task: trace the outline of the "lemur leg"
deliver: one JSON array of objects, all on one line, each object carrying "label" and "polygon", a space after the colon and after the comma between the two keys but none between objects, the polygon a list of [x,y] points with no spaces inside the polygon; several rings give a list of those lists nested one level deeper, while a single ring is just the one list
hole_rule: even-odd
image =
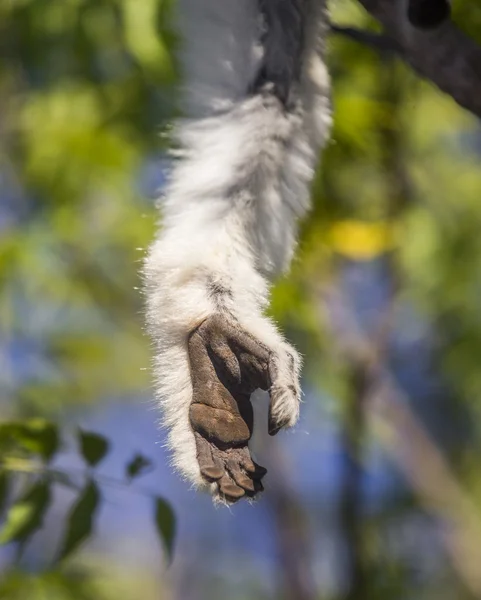
[{"label": "lemur leg", "polygon": [[253,411],[250,399],[252,392],[257,389],[269,390],[271,401],[269,413],[269,434],[274,435],[281,428],[292,424],[297,420],[299,399],[298,372],[294,353],[283,343],[277,351],[273,351],[244,330],[236,321],[224,315],[216,314],[205,320],[190,336],[188,346],[193,392],[192,402],[189,413],[190,422],[195,434],[198,461],[201,475],[206,481],[217,484],[217,496],[228,502],[234,502],[245,495],[253,497],[263,489],[261,480],[267,471],[252,461],[248,446],[253,431]]}]

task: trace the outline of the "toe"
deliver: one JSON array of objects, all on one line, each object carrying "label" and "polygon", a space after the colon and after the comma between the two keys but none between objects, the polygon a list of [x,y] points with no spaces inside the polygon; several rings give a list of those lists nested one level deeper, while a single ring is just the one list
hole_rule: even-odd
[{"label": "toe", "polygon": [[213,455],[211,446],[207,440],[198,433],[195,433],[196,446],[197,450],[197,458],[201,474],[207,481],[212,482],[221,479],[225,473],[225,471],[220,461]]},{"label": "toe", "polygon": [[242,459],[241,464],[242,468],[249,474],[257,472],[256,471],[256,466],[250,457],[251,456],[246,456],[246,457]]},{"label": "toe", "polygon": [[245,495],[245,491],[240,487],[233,482],[226,474],[219,482],[219,490],[222,496],[224,496],[227,501],[231,502],[235,502]]},{"label": "toe", "polygon": [[228,464],[229,473],[237,485],[246,491],[254,492],[255,490],[254,484],[252,479],[247,476],[246,474],[241,471],[238,464]]},{"label": "toe", "polygon": [[225,473],[223,469],[219,467],[213,466],[205,466],[201,467],[201,475],[206,479],[211,482],[216,481],[222,478]]}]

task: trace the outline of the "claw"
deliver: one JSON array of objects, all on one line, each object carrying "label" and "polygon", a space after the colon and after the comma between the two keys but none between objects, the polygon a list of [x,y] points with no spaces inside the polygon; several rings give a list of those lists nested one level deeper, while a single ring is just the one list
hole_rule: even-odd
[{"label": "claw", "polygon": [[253,478],[259,480],[263,478],[267,473],[267,469],[261,466],[256,463],[254,463],[256,469]]},{"label": "claw", "polygon": [[255,492],[258,493],[262,492],[264,491],[264,487],[261,481],[259,480],[257,480],[254,482],[255,486]]},{"label": "claw", "polygon": [[275,423],[273,419],[269,418],[268,428],[268,432],[270,436],[274,436],[282,429],[282,425],[279,425]]},{"label": "claw", "polygon": [[270,436],[274,436],[284,427],[289,424],[286,419],[282,420],[273,417],[272,412],[272,408],[270,405],[269,409],[268,420],[268,432]]}]

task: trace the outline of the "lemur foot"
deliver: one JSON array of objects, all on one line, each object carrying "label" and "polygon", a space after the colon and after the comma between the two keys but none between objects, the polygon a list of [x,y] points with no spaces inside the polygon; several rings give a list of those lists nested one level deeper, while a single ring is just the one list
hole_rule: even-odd
[{"label": "lemur foot", "polygon": [[197,457],[201,475],[205,481],[216,485],[214,495],[225,502],[232,503],[244,496],[254,497],[263,490],[261,481],[267,470],[253,462],[248,447],[253,428],[253,412],[250,397],[255,389],[269,390],[271,401],[269,411],[269,434],[274,435],[284,426],[293,425],[297,419],[299,408],[298,368],[294,351],[282,341],[276,350],[270,349],[247,332],[232,318],[222,315],[214,315],[204,321],[190,336],[188,345],[193,389],[193,397],[190,409],[190,422],[195,434]]},{"label": "lemur foot", "polygon": [[252,461],[247,445],[239,448],[231,447],[221,449],[197,432],[195,434],[198,458],[202,476],[207,482],[217,483],[217,493],[220,499],[232,504],[244,496],[253,497],[264,489],[261,480],[268,470]]}]

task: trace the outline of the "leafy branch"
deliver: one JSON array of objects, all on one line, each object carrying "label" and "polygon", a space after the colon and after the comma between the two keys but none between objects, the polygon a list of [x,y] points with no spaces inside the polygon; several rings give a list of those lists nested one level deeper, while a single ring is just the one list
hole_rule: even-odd
[{"label": "leafy branch", "polygon": [[[86,465],[85,469],[69,469],[68,472],[50,465],[54,457],[58,455],[62,446],[60,434],[56,424],[41,418],[23,422],[12,421],[0,423],[0,513],[6,515],[0,530],[0,544],[16,544],[19,557],[29,541],[42,527],[46,514],[51,506],[53,498],[53,486],[62,485],[77,491],[77,495],[66,518],[63,534],[54,561],[58,563],[70,557],[93,534],[103,498],[101,486],[115,485],[127,488],[133,480],[151,471],[154,467],[152,461],[139,453],[134,454],[125,466],[125,479],[117,479],[100,475],[94,471],[110,451],[110,442],[106,437],[94,432],[77,430],[78,451]],[[135,489],[139,493],[152,498],[154,524],[169,558],[172,556],[176,525],[175,516],[169,503],[152,492]],[[71,479],[77,472],[83,479],[83,484],[79,485]],[[17,479],[23,475],[26,479],[18,493]]]}]

